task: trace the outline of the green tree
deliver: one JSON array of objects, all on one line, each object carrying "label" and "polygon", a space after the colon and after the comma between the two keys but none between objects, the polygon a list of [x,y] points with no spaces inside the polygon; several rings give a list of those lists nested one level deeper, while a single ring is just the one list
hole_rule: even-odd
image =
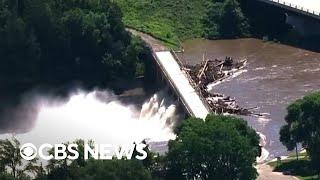
[{"label": "green tree", "polygon": [[152,180],[151,175],[148,169],[146,169],[140,161],[136,160],[117,160],[105,161],[89,160],[87,165],[79,170],[79,171],[81,175],[79,179],[100,179],[121,180],[128,180],[126,179],[135,180]]},{"label": "green tree", "polygon": [[[116,4],[109,0],[49,0],[0,0],[0,92],[1,92],[0,115],[4,114],[5,110],[9,105],[14,109],[16,105],[20,103],[20,96],[34,88],[43,87],[50,92],[54,91],[58,93],[55,89],[65,89],[75,82],[84,88],[91,89],[97,87],[107,87],[111,89],[118,90],[116,82],[126,82],[134,80],[136,76],[140,76],[144,74],[144,64],[147,60],[144,55],[148,50],[143,41],[131,37],[122,22],[122,15],[120,10]],[[3,121],[1,117],[0,123]]]},{"label": "green tree", "polygon": [[[147,166],[150,165],[148,160],[144,162],[136,160],[108,160],[104,161],[100,160],[96,160],[92,158],[86,161],[84,158],[84,140],[76,140],[74,143],[78,144],[77,150],[79,153],[79,158],[75,160],[56,160],[52,159],[47,166],[48,175],[42,176],[42,179],[55,180],[60,180],[77,179],[81,180],[96,179],[124,180],[130,179],[135,180],[147,180],[151,179],[151,174]],[[49,154],[54,154],[54,149],[49,150]],[[93,147],[93,141],[89,141],[89,145]],[[67,151],[67,155],[71,152]]]},{"label": "green tree", "polygon": [[[77,152],[79,153],[79,157],[75,160],[65,159],[59,160],[53,159],[49,160],[47,165],[46,168],[48,173],[47,176],[50,179],[77,179],[81,176],[78,174],[80,174],[79,170],[81,167],[85,167],[87,163],[86,162],[84,158],[84,144],[85,144],[84,140],[76,140],[71,144],[76,144],[77,146]],[[54,148],[53,148],[48,151],[49,154],[54,155],[55,151],[54,152]],[[93,147],[93,141],[89,141],[88,144]],[[68,150],[66,151],[67,155],[73,155]],[[71,143],[65,143],[66,147],[67,146]]]},{"label": "green tree", "polygon": [[296,150],[296,157],[298,161],[298,145],[300,141],[301,143],[301,137],[302,135],[299,128],[298,127],[298,121],[301,117],[300,118],[301,113],[300,110],[300,106],[302,102],[301,100],[297,100],[297,101],[289,106],[288,107],[287,109],[288,113],[285,119],[287,123],[287,124],[281,127],[280,132],[280,141],[286,146],[289,151]]},{"label": "green tree", "polygon": [[1,171],[0,174],[0,179],[3,180],[16,180],[16,178],[15,178],[11,175],[3,171]]},{"label": "green tree", "polygon": [[308,155],[309,155],[314,168],[320,174],[320,167],[319,163],[320,159],[320,102],[320,92],[316,92],[306,96],[302,99],[300,99],[295,102],[288,107],[288,114],[286,118],[287,124],[282,127],[280,131],[280,140],[289,150],[293,150],[293,148],[297,143],[301,143],[304,148],[306,148]]},{"label": "green tree", "polygon": [[19,145],[20,147],[20,143],[17,139],[13,138],[12,140],[7,139],[5,140],[0,140],[0,162],[2,167],[6,169],[7,168],[9,168],[9,170],[14,178],[18,176],[19,172],[19,166],[23,165],[22,164],[22,158],[20,155],[20,150]]},{"label": "green tree", "polygon": [[252,166],[256,163],[256,157],[259,156],[259,137],[255,131],[247,125],[245,121],[239,118],[228,116],[221,116],[209,115],[204,122],[202,119],[191,118],[185,121],[177,131],[178,135],[177,139],[169,143],[169,150],[167,158],[168,177],[176,179],[255,179],[257,175],[256,169]]},{"label": "green tree", "polygon": [[244,15],[241,9],[239,2],[236,0],[226,0],[218,1],[214,0],[208,2],[208,8],[207,17],[205,20],[206,29],[205,33],[207,38],[212,38],[210,39],[219,38],[231,38],[247,36],[249,35],[249,25],[247,19]]},{"label": "green tree", "polygon": [[0,73],[2,84],[11,85],[6,87],[16,88],[21,86],[25,89],[29,89],[36,85],[46,84],[53,85],[62,85],[74,81],[82,81],[86,85],[96,86],[103,85],[111,85],[109,82],[121,79],[131,80],[135,77],[137,68],[142,62],[139,57],[142,41],[133,41],[122,22],[122,15],[120,9],[112,2],[108,0],[69,0],[65,1],[57,0],[50,1],[40,0],[30,0],[20,1],[2,0],[0,3]]},{"label": "green tree", "polygon": [[[6,171],[10,173],[13,178],[20,178],[18,179],[28,178],[28,177],[27,173],[32,174],[36,177],[40,172],[41,166],[38,165],[37,160],[37,159],[30,161],[25,165],[23,164],[23,160],[20,154],[20,142],[15,138],[10,139],[0,140],[0,164],[1,172],[5,172]],[[3,174],[3,178],[8,178],[11,176]]]},{"label": "green tree", "polygon": [[244,0],[237,0],[240,4],[243,13],[248,20],[246,21],[249,23],[250,27],[250,32],[252,35],[260,37],[265,36],[269,36],[270,39],[274,39],[272,38],[286,40],[282,38],[287,36],[286,35],[292,27],[286,23],[286,16],[285,11],[281,8],[275,8],[265,3],[261,3],[260,1]]}]

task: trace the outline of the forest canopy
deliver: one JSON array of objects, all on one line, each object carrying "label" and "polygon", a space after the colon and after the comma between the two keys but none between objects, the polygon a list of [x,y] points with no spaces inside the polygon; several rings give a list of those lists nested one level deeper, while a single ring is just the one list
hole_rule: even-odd
[{"label": "forest canopy", "polygon": [[20,88],[24,90],[39,84],[54,85],[59,85],[73,81],[80,81],[87,85],[105,85],[114,80],[121,79],[129,80],[135,78],[137,66],[143,62],[139,61],[145,47],[141,41],[131,37],[126,30],[122,22],[122,15],[120,9],[112,2],[108,0],[52,0],[48,1],[44,0],[0,0],[0,79],[1,87],[5,88],[0,90],[4,91],[12,88],[16,90]]}]

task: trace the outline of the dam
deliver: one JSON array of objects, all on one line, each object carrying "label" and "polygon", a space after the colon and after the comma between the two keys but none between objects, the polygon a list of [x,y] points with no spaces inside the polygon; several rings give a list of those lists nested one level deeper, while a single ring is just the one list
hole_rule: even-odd
[{"label": "dam", "polygon": [[207,115],[208,115],[210,111],[206,100],[202,97],[197,88],[192,82],[188,74],[183,71],[181,64],[178,64],[179,60],[174,57],[174,53],[171,51],[161,51],[157,52],[153,52],[155,61],[163,75],[163,76],[177,96],[180,103],[182,104],[185,111],[189,116],[205,119]]}]

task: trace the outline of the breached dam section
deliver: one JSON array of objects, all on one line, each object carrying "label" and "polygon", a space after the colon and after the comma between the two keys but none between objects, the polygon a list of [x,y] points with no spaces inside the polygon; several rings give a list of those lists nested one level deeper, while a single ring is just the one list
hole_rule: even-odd
[{"label": "breached dam section", "polygon": [[185,72],[181,70],[181,68],[170,51],[163,51],[161,52],[156,52],[156,60],[158,63],[162,71],[173,88],[179,96],[179,98],[184,106],[187,110],[189,114],[190,115],[199,118],[205,119],[209,112],[208,108],[206,106],[205,102],[202,100],[197,91],[190,83]]}]

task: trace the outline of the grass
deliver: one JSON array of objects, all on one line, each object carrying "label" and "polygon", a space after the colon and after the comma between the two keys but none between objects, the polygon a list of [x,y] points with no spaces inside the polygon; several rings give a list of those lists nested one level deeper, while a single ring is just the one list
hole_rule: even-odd
[{"label": "grass", "polygon": [[319,179],[316,173],[312,168],[309,158],[307,155],[308,154],[304,152],[299,154],[299,160],[296,160],[296,156],[295,153],[290,154],[288,158],[288,159],[283,160],[280,162],[275,161],[273,162],[268,163],[268,165],[272,166],[276,172],[290,172],[290,174],[302,180],[306,180]]},{"label": "grass", "polygon": [[179,46],[180,41],[191,38],[201,37],[203,34],[203,25],[202,21],[205,14],[206,9],[205,4],[205,0],[198,0],[196,1],[186,0],[116,0],[115,1],[120,7],[123,13],[123,20],[126,26],[154,36],[154,37],[163,41],[168,45],[175,46]]}]

